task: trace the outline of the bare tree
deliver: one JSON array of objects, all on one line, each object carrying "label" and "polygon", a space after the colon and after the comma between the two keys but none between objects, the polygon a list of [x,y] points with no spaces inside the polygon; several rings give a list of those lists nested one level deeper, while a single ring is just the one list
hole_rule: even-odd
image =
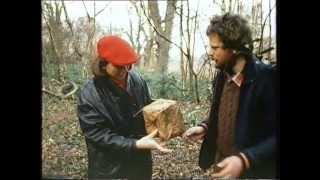
[{"label": "bare tree", "polygon": [[44,2],[43,18],[47,27],[48,32],[49,36],[49,40],[53,51],[52,58],[54,62],[57,67],[56,69],[57,71],[57,79],[60,81],[64,80],[63,79],[63,73],[62,66],[64,53],[62,52],[63,48],[63,39],[62,35],[63,33],[63,29],[61,19],[61,11],[62,7],[56,1],[54,4],[46,2]]},{"label": "bare tree", "polygon": [[[142,57],[138,66],[146,68],[150,68],[151,64],[154,54],[152,51],[154,44],[155,39],[153,29],[149,26],[145,26],[145,24],[142,13],[142,8],[138,6],[139,1],[130,0],[131,5],[134,7],[136,15],[138,18],[138,26],[137,33],[134,33],[134,29],[133,27],[131,18],[129,16],[129,32],[125,32],[126,34],[129,38],[132,45],[136,48],[138,52]],[[142,43],[140,40],[143,34],[144,41]],[[143,54],[140,53],[143,51]]]},{"label": "bare tree", "polygon": [[[270,19],[271,17],[272,10],[273,10],[275,6],[274,6],[270,9],[269,10],[269,11],[267,15],[261,24],[261,28],[260,39],[261,39],[259,49],[258,51],[260,55],[263,50],[264,52],[263,47],[263,39],[265,26],[268,18]],[[271,34],[271,29],[270,32]],[[270,46],[269,48],[271,48]]]},{"label": "bare tree", "polygon": [[[177,0],[172,0],[174,1],[168,1],[167,4],[166,14],[164,19],[162,22],[161,17],[159,11],[158,2],[156,1],[148,1],[148,10],[149,12],[147,16],[145,12],[144,14],[148,17],[148,22],[155,28],[153,28],[157,33],[155,37],[155,41],[157,45],[156,51],[156,55],[158,64],[158,71],[163,73],[167,73],[169,54],[170,42],[168,42],[171,37],[173,21],[175,12],[176,4]],[[145,9],[142,2],[141,3],[142,10],[145,11]],[[162,26],[162,23],[164,23],[164,26]]]},{"label": "bare tree", "polygon": [[[128,37],[131,43],[140,55],[143,49],[143,45],[147,40],[148,36],[145,29],[144,25],[143,18],[141,10],[138,6],[137,3],[139,2],[131,0],[130,2],[134,9],[135,9],[136,17],[138,17],[138,25],[137,29],[134,29],[131,17],[129,15],[129,31],[126,31],[125,33]],[[146,56],[143,56],[143,61],[145,61],[149,59],[150,58],[146,58]],[[144,34],[144,42],[141,42],[141,38]],[[142,64],[139,63],[138,66],[144,66],[145,64],[145,62]],[[147,44],[146,46],[151,48],[149,44]],[[129,8],[128,11],[129,12],[130,12]],[[148,51],[149,54],[149,50],[145,50]],[[151,33],[150,35],[152,36]]]},{"label": "bare tree", "polygon": [[[186,53],[185,53],[187,68],[185,68],[185,71],[188,72],[189,76],[189,86],[190,94],[196,101],[198,104],[200,101],[200,99],[198,87],[198,77],[199,71],[197,74],[194,70],[194,61],[195,41],[196,31],[198,23],[198,18],[199,2],[198,0],[198,5],[194,16],[190,18],[190,5],[188,0],[186,1],[187,5],[186,26],[187,39],[188,39],[186,43]],[[184,35],[182,25],[182,20],[180,20],[180,23],[182,35],[184,38]],[[180,14],[180,18],[184,17],[183,16],[183,12],[181,9]],[[191,23],[190,20],[194,20]],[[192,28],[192,24],[193,22],[193,26]]]},{"label": "bare tree", "polygon": [[[271,21],[271,17],[269,17],[269,46],[267,47],[271,48],[272,44],[272,30]],[[269,51],[268,55],[268,59],[270,62],[271,58],[271,51]],[[269,0],[269,13],[271,10],[271,0]]]},{"label": "bare tree", "polygon": [[263,11],[262,4],[262,0],[260,0],[260,2],[258,6],[260,11],[260,32],[261,36],[260,39],[261,39],[258,51],[258,53],[261,53],[261,51],[263,48],[264,42],[263,33],[264,29],[263,20]]},{"label": "bare tree", "polygon": [[229,7],[228,12],[232,12],[232,0],[229,0]]},{"label": "bare tree", "polygon": [[[182,89],[186,88],[185,87],[186,78],[186,74],[184,66],[185,66],[184,63],[185,65],[184,61],[184,57],[183,53],[180,53],[180,69],[181,75]],[[179,13],[180,20],[180,29],[179,27],[180,32],[181,36],[180,34],[180,46],[183,47],[183,38],[184,40],[183,31],[183,1],[179,1],[181,2],[180,7],[180,15]],[[181,92],[184,93],[184,91]]]}]

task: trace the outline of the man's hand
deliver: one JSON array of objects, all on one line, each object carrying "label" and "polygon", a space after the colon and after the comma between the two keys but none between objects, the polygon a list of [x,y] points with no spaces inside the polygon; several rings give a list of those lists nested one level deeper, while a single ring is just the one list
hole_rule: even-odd
[{"label": "man's hand", "polygon": [[158,149],[160,151],[165,153],[172,152],[172,150],[168,149],[163,147],[154,140],[153,137],[155,137],[157,135],[158,131],[159,130],[155,130],[155,131],[146,136],[145,136],[140,139],[136,141],[136,147],[139,149],[151,149],[149,150]]},{"label": "man's hand", "polygon": [[188,140],[188,141],[192,140],[190,141],[195,141],[202,140],[205,134],[206,133],[204,128],[200,126],[196,126],[196,127],[189,128],[183,135],[183,138]]},{"label": "man's hand", "polygon": [[213,174],[212,176],[215,178],[237,178],[240,176],[244,169],[245,168],[240,158],[236,156],[229,156],[219,163],[216,165],[222,168],[219,172]]}]

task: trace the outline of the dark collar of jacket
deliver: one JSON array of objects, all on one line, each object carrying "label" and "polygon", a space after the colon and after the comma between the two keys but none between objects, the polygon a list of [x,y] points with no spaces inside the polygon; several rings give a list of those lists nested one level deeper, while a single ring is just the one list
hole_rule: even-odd
[{"label": "dark collar of jacket", "polygon": [[[243,85],[249,84],[254,82],[256,80],[257,76],[257,70],[256,63],[262,63],[254,56],[252,56],[252,59],[246,62],[246,63],[242,72],[242,73],[244,77]],[[213,88],[217,90],[215,91],[219,94],[220,91],[222,91],[222,88],[224,83],[226,79],[225,78],[224,72],[220,70],[217,71],[219,71],[216,78],[213,81]]]},{"label": "dark collar of jacket", "polygon": [[[113,103],[118,103],[119,99],[122,98],[130,98],[135,97],[136,93],[135,91],[134,82],[133,77],[134,79],[134,73],[130,71],[129,73],[128,71],[127,86],[127,90],[124,90],[117,86],[115,82],[113,82],[109,76],[103,76],[95,77],[96,84],[102,91],[108,89],[112,94],[111,99],[115,102]],[[108,92],[104,92],[105,94]]]},{"label": "dark collar of jacket", "polygon": [[245,77],[244,84],[246,84],[251,83],[255,81],[257,77],[257,68],[255,64],[258,63],[262,63],[254,56],[252,56],[252,59],[246,62],[246,64],[243,71],[244,79]]}]

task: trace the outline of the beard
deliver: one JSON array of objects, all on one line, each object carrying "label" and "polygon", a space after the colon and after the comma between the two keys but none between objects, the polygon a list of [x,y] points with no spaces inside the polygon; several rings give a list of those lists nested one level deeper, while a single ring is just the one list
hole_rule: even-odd
[{"label": "beard", "polygon": [[219,69],[220,70],[224,70],[225,68],[225,64],[221,64],[215,63],[215,68]]},{"label": "beard", "polygon": [[234,67],[236,63],[236,59],[234,58],[231,59],[225,62],[220,64],[216,63],[215,66],[217,68],[222,71],[224,71],[231,75],[235,74],[234,73],[233,68]]}]

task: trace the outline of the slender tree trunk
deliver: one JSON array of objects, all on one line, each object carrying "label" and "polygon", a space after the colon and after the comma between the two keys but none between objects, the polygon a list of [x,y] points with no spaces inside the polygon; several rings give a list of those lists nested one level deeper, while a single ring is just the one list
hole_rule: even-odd
[{"label": "slender tree trunk", "polygon": [[[165,25],[164,34],[169,40],[171,37],[171,36],[173,28],[173,23],[175,12],[177,0],[173,1],[167,1],[167,6],[165,20]],[[168,68],[169,52],[170,47],[170,43],[164,39],[162,37],[160,41],[160,46],[163,46],[161,47],[160,48],[160,55],[159,60],[161,63],[161,71],[162,73],[166,73]]]},{"label": "slender tree trunk", "polygon": [[197,104],[201,103],[200,102],[200,99],[198,87],[198,77],[195,73],[194,78],[195,76],[195,86],[196,100]]},{"label": "slender tree trunk", "polygon": [[193,61],[191,55],[191,41],[190,24],[190,9],[189,0],[187,0],[187,39],[188,37],[187,46],[187,55],[189,78],[189,86],[190,94],[194,99],[194,93],[193,76]]},{"label": "slender tree trunk", "polygon": [[229,0],[229,12],[232,12],[232,0]]},{"label": "slender tree trunk", "polygon": [[[192,56],[192,64],[193,62],[192,66],[194,66],[194,55],[195,47],[194,49],[195,45],[195,40],[197,25],[198,12],[199,6],[199,0],[198,3],[197,8],[194,20],[194,24],[193,39]],[[196,101],[199,105],[200,101],[200,100],[198,88],[198,74],[194,72],[193,67],[192,69],[192,73],[194,77],[195,82],[194,87],[195,85],[195,88]],[[201,72],[201,69],[198,71]]]},{"label": "slender tree trunk", "polygon": [[262,4],[262,0],[260,0],[260,6],[259,4],[260,10],[260,22],[261,26],[260,26],[261,28],[260,33],[262,34],[260,43],[261,43],[259,50],[259,53],[263,50],[264,46],[264,40],[263,33],[264,29],[263,22],[263,13]]},{"label": "slender tree trunk", "polygon": [[151,67],[152,57],[153,59],[152,52],[152,47],[155,39],[154,38],[154,34],[151,27],[149,25],[149,35],[146,46],[145,45],[144,52],[145,52],[144,55],[144,66],[145,68],[149,68]]},{"label": "slender tree trunk", "polygon": [[[271,17],[269,17],[269,48],[271,48],[272,44],[272,30],[271,21]],[[268,55],[268,59],[270,62],[271,58],[271,51],[269,51]],[[271,0],[269,0],[269,11],[271,11]]]},{"label": "slender tree trunk", "polygon": [[[180,54],[180,65],[181,79],[182,89],[185,89],[185,77],[184,60],[184,55],[181,51]],[[183,47],[183,1],[179,1],[181,2],[180,11],[180,47]],[[182,90],[182,94],[184,93]]]},{"label": "slender tree trunk", "polygon": [[252,3],[251,16],[252,31],[253,34],[252,34],[255,40],[256,36],[256,26],[257,26],[256,22],[255,18],[256,20],[255,16],[256,18],[255,9],[256,9],[255,0],[252,0],[253,5]]}]

